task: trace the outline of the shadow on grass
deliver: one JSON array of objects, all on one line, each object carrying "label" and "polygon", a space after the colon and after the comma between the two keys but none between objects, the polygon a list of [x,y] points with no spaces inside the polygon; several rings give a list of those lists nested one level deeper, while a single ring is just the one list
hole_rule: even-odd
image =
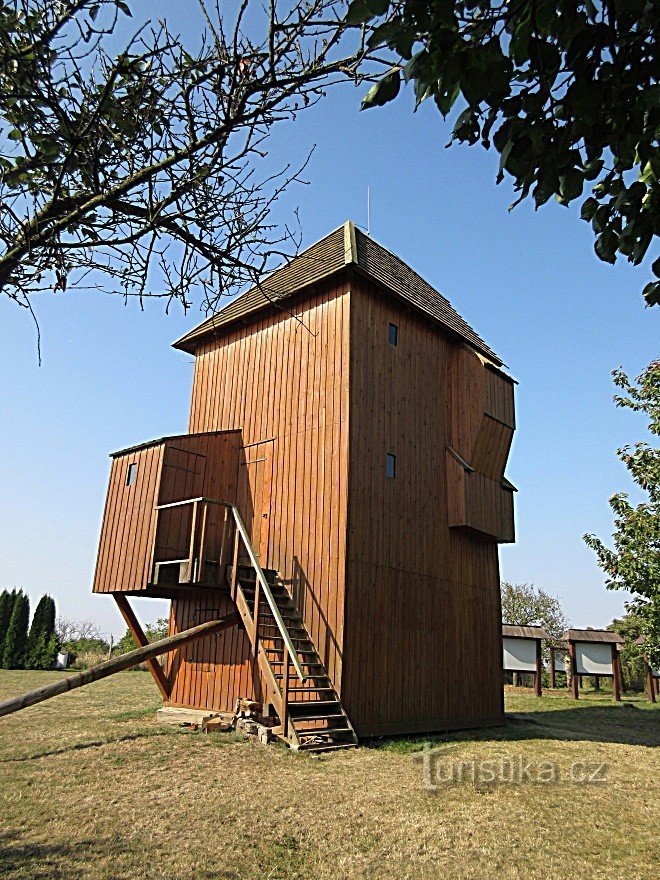
[{"label": "shadow on grass", "polygon": [[[118,834],[73,842],[39,843],[26,841],[24,835],[13,829],[0,831],[0,863],[2,876],[12,880],[27,878],[31,880],[74,880],[90,876],[90,865],[100,862],[106,865],[110,859],[118,873],[107,873],[101,868],[98,875],[128,877],[144,876],[133,867],[133,864],[139,863],[144,850],[144,842],[129,840],[123,835]],[[202,868],[194,875],[201,880],[240,880],[241,874],[237,872],[218,870],[206,870]],[[126,864],[123,870],[117,865],[122,861]]]},{"label": "shadow on grass", "polygon": [[514,741],[533,740],[584,741],[638,745],[650,747],[660,746],[660,712],[650,712],[629,703],[618,705],[585,705],[561,709],[507,713],[505,722],[502,726],[417,736],[383,737],[364,740],[363,747],[375,749],[384,749],[406,753],[417,751],[427,743],[433,744],[481,741]]},{"label": "shadow on grass", "polygon": [[165,736],[171,736],[172,732],[168,730],[146,731],[133,733],[120,736],[113,736],[81,743],[78,743],[63,747],[30,754],[5,758],[0,759],[0,764],[14,763],[35,760],[41,758],[48,757],[90,749],[99,748],[113,744]]}]

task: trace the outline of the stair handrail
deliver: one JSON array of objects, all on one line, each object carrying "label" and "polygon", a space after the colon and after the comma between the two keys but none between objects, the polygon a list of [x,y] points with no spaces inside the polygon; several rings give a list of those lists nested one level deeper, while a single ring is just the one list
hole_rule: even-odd
[{"label": "stair handrail", "polygon": [[299,661],[297,652],[282,618],[267,580],[252,546],[244,524],[236,505],[232,503],[200,496],[200,497],[155,506],[157,510],[197,503],[207,503],[225,507],[231,510],[237,528],[259,581],[261,589],[264,593],[283,640],[288,650],[288,654],[300,681],[304,683],[307,679]]}]

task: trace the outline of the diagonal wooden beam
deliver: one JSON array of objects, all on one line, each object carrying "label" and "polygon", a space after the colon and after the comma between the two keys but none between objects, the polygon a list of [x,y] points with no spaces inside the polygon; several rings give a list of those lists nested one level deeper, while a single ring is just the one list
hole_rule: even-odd
[{"label": "diagonal wooden beam", "polygon": [[[137,647],[146,647],[149,642],[126,596],[115,592],[113,597]],[[164,700],[168,700],[172,689],[172,684],[166,675],[159,661],[153,658],[145,661],[159,689]]]}]

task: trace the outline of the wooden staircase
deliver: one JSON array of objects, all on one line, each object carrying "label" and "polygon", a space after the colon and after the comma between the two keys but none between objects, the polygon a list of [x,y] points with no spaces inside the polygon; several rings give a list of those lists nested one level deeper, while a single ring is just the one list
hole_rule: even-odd
[{"label": "wooden staircase", "polygon": [[[357,737],[299,612],[289,593],[274,570],[261,570],[267,585],[262,582],[253,566],[228,566],[228,577],[233,598],[253,647],[268,690],[268,702],[274,706],[281,722],[281,735],[293,749],[315,752],[351,748],[357,745]],[[266,589],[270,592],[278,614],[272,609]],[[291,647],[295,653],[295,662],[291,655]]]}]

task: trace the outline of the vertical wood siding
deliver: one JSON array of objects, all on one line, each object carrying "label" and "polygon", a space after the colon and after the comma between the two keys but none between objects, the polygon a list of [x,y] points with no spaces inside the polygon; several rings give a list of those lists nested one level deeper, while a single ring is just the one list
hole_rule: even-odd
[{"label": "vertical wood siding", "polygon": [[[315,294],[290,313],[284,312],[259,320],[197,350],[189,431],[240,430],[243,447],[272,440],[272,466],[267,558],[261,564],[277,570],[293,594],[309,630],[336,686],[341,682],[348,468],[348,395],[349,297],[347,284]],[[202,706],[220,710],[231,709],[237,696],[261,699],[261,686],[243,632],[234,626],[212,647],[195,649],[195,662],[177,656],[176,685],[172,697],[173,704]],[[173,602],[173,622],[177,628],[185,626],[208,598],[201,595]]]},{"label": "vertical wood siding", "polygon": [[[94,592],[104,593],[117,591],[126,592],[145,589],[150,576],[155,524],[155,512],[162,465],[163,445],[155,445],[113,458],[103,521],[93,588]],[[127,485],[128,468],[132,463],[137,466],[135,482],[131,485]]]},{"label": "vertical wood siding", "polygon": [[[469,437],[472,450],[483,415],[483,372],[462,374],[459,395],[452,395],[458,344],[422,319],[365,287],[357,291],[354,285],[351,297],[351,422],[344,670],[341,695],[354,725],[360,735],[441,729],[497,721],[502,713],[499,576],[497,544],[463,531],[451,531],[448,522],[446,447],[453,435]],[[386,454],[396,455],[396,477],[386,476]],[[398,325],[398,346],[388,345],[388,323]]]},{"label": "vertical wood siding", "polygon": [[[187,557],[191,510],[188,506],[161,513],[157,524],[156,505],[202,496],[235,502],[240,432],[227,432],[174,437],[140,448],[129,450],[113,458],[102,526],[93,588],[93,592],[144,592],[149,590],[154,558],[159,561]],[[208,555],[212,558],[218,549],[219,519],[223,513],[216,508],[211,508],[207,521]],[[135,481],[130,485],[126,484],[130,465],[136,466]]]}]

